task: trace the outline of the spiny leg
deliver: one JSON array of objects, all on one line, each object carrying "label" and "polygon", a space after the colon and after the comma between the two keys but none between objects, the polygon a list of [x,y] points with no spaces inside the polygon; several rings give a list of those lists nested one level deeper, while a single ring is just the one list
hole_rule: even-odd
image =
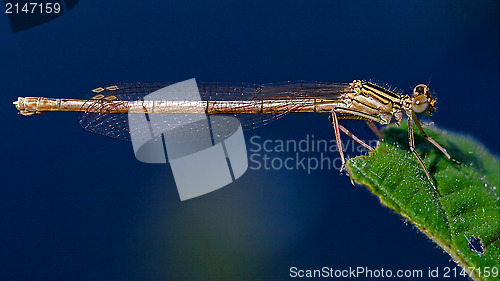
[{"label": "spiny leg", "polygon": [[436,187],[435,186],[429,173],[423,161],[415,149],[414,139],[413,126],[413,118],[412,118],[414,114],[408,114],[407,112],[408,118],[408,138],[410,150],[414,155],[415,156],[422,167],[428,179],[432,186],[438,194],[440,194]]},{"label": "spiny leg", "polygon": [[353,134],[343,126],[339,124],[338,127],[339,125],[340,130],[357,142],[369,150],[372,151],[375,149],[373,148],[364,142]]},{"label": "spiny leg", "polygon": [[[338,122],[338,119],[336,114],[333,109],[332,111],[331,118],[331,120],[330,120],[332,124],[334,129],[337,146],[340,156],[341,156],[342,166],[340,170],[341,171],[345,169],[345,159],[344,157],[342,145],[340,137],[340,133],[339,128],[343,128]],[[351,184],[355,185],[354,179],[350,173],[348,173],[350,178]],[[344,128],[346,131],[349,132],[348,130]]]},{"label": "spiny leg", "polygon": [[439,144],[433,139],[425,133],[422,126],[415,113],[413,112],[412,111],[412,116],[419,131],[421,135],[425,138],[437,148],[450,160],[457,164],[461,164],[460,162],[453,158],[449,155],[446,149]]},{"label": "spiny leg", "polygon": [[348,129],[338,123],[338,116],[337,119],[337,125],[333,124],[333,115],[334,112],[332,110],[332,115],[330,116],[329,117],[329,121],[335,126],[333,127],[338,126],[340,130],[357,142],[361,145],[368,149],[368,150],[372,151],[375,149],[370,146],[363,141],[350,132]]},{"label": "spiny leg", "polygon": [[375,134],[379,139],[381,139],[383,138],[383,134],[382,133],[377,127],[374,123],[373,121],[369,120],[367,120],[366,123],[369,127]]},{"label": "spiny leg", "polygon": [[341,171],[344,169],[345,165],[345,160],[343,152],[342,143],[341,143],[339,127],[338,119],[336,114],[333,109],[331,112],[331,122],[333,126],[336,140],[338,150],[341,158],[342,166]]}]

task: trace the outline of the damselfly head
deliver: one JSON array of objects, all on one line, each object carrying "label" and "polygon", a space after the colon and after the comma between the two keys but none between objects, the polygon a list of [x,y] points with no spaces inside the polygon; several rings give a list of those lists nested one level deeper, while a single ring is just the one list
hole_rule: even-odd
[{"label": "damselfly head", "polygon": [[412,108],[415,113],[422,113],[427,115],[431,115],[436,109],[435,105],[436,101],[432,96],[428,87],[424,84],[420,84],[415,87],[413,91]]}]

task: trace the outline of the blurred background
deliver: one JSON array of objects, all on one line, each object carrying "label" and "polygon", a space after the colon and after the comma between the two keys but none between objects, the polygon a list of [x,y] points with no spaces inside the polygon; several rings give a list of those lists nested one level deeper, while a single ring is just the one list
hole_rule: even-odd
[{"label": "blurred background", "polygon": [[[349,82],[355,79],[366,79],[409,93],[418,83],[429,83],[438,100],[438,110],[431,119],[439,127],[472,136],[482,143],[495,155],[499,155],[499,1],[174,1],[173,1],[81,1],[68,14],[36,27],[13,34],[6,15],[0,18],[1,113],[4,127],[1,140],[4,149],[0,193],[1,226],[0,280],[290,280],[290,266],[305,269],[364,267],[395,270],[455,267],[449,256],[398,215],[384,206],[363,186],[352,186],[348,177],[335,170],[248,170],[240,179],[221,189],[201,197],[180,202],[169,165],[144,164],[136,160],[130,143],[89,133],[80,127],[77,113],[55,113],[29,117],[20,116],[12,103],[19,96],[81,98],[95,88],[120,82],[177,81],[194,78],[200,81],[234,81],[260,83],[305,80]],[[258,136],[265,140],[335,139],[327,114],[291,114],[273,123],[246,133],[246,138]],[[363,123],[353,121],[342,123],[362,138],[375,138]],[[269,157],[281,157],[285,154],[271,153]]]}]

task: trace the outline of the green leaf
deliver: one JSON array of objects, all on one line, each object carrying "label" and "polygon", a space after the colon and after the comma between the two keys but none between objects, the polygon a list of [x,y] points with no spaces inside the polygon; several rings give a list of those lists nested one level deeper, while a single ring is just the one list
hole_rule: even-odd
[{"label": "green leaf", "polygon": [[[409,149],[407,133],[407,123],[403,123],[400,128],[395,125],[389,126],[384,130],[384,138],[375,150],[367,156],[359,156],[348,161],[347,165],[350,175],[357,183],[367,186],[371,192],[378,196],[381,202],[410,221],[444,250],[475,280],[500,280],[500,275],[493,277],[491,268],[496,267],[496,272],[500,271],[500,187],[499,182],[500,166],[498,157],[492,156],[481,144],[469,137],[452,133],[432,127],[425,129],[426,133],[448,150],[451,156],[462,164],[456,164],[449,160],[430,143],[416,132],[415,145],[418,152],[435,181],[439,194],[434,190],[421,167]],[[475,268],[471,273],[470,266]]]}]

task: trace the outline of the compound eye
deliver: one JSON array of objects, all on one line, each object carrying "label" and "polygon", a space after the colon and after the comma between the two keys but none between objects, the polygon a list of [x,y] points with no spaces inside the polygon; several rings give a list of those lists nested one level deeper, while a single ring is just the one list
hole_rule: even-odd
[{"label": "compound eye", "polygon": [[426,111],[428,109],[429,105],[426,95],[420,95],[415,97],[414,98],[412,104],[412,108],[414,112],[418,113],[422,113]]},{"label": "compound eye", "polygon": [[415,96],[423,95],[427,96],[429,94],[429,90],[427,86],[423,84],[419,84],[421,85],[417,85],[414,89],[413,94]]}]

